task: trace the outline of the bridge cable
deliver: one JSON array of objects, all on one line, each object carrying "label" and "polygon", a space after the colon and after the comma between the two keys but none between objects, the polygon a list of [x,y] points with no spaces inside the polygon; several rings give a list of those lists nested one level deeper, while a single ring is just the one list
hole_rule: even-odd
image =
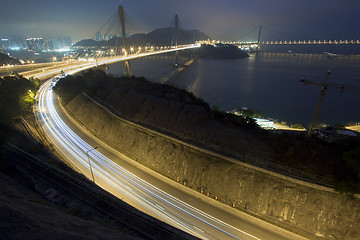
[{"label": "bridge cable", "polygon": [[293,35],[286,33],[284,33],[279,31],[273,30],[265,27],[261,27],[264,29],[270,32],[272,32],[276,33],[280,35],[283,35],[288,37],[297,38],[301,38],[303,37]]},{"label": "bridge cable", "polygon": [[93,40],[96,36],[96,33],[99,33],[97,32],[101,33],[105,27],[109,25],[111,21],[113,21],[115,15],[116,17],[116,12],[111,16],[110,16],[99,30],[95,32],[95,33],[92,37]]},{"label": "bridge cable", "polygon": [[260,27],[257,27],[257,28],[249,32],[244,35],[243,35],[240,37],[236,38],[234,42],[240,40],[250,34],[254,32],[259,30]]}]

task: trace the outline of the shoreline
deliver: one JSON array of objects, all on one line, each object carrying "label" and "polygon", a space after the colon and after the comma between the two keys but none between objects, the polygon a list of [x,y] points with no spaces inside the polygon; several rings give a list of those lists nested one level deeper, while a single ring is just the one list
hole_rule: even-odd
[{"label": "shoreline", "polygon": [[345,127],[346,129],[358,132],[360,132],[360,124],[356,124],[356,125],[347,126]]},{"label": "shoreline", "polygon": [[[303,132],[308,130],[305,128],[295,128],[290,126],[286,124],[281,124],[278,122],[272,122],[274,121],[269,119],[263,118],[252,118],[256,120],[261,120],[256,122],[258,124],[260,128],[264,128],[265,129],[267,128],[275,130],[283,130],[296,131]],[[344,130],[345,129],[353,131],[358,132],[360,133],[360,124],[358,123],[354,125],[344,126]],[[261,122],[263,122],[262,121],[271,123],[271,127],[266,126],[262,126]],[[240,116],[239,114],[238,116]]]}]

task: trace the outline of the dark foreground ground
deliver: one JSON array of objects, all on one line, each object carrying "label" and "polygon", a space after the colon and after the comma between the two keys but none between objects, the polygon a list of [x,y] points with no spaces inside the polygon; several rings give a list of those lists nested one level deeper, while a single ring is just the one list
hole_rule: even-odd
[{"label": "dark foreground ground", "polygon": [[[0,239],[47,239],[74,239],[78,240],[85,239],[190,239],[195,238],[177,229],[171,227],[133,208],[95,185],[63,163],[33,139],[20,131],[1,125],[0,164]],[[30,156],[21,150],[32,153]]]}]

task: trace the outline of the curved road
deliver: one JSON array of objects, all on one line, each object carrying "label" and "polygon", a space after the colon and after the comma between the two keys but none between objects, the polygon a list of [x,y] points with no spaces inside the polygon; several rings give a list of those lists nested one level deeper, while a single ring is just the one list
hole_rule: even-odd
[{"label": "curved road", "polygon": [[[35,114],[39,123],[42,127],[49,140],[53,143],[57,151],[79,171],[90,179],[94,178],[96,184],[135,207],[144,212],[202,239],[232,239],[255,240],[271,240],[304,239],[298,236],[219,203],[168,179],[144,167],[108,146],[104,143],[87,132],[72,119],[67,114],[62,108],[58,99],[51,89],[53,82],[49,80],[41,86],[37,96],[38,103],[35,108]],[[93,173],[92,178],[91,169]]]}]

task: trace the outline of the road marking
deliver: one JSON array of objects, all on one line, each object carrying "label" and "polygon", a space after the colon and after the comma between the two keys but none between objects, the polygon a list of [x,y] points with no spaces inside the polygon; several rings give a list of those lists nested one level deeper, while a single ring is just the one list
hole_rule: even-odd
[{"label": "road marking", "polygon": [[159,205],[157,204],[155,204],[158,208],[164,211],[165,209]]},{"label": "road marking", "polygon": [[203,233],[205,232],[201,229],[195,226],[193,226],[193,228]]}]

